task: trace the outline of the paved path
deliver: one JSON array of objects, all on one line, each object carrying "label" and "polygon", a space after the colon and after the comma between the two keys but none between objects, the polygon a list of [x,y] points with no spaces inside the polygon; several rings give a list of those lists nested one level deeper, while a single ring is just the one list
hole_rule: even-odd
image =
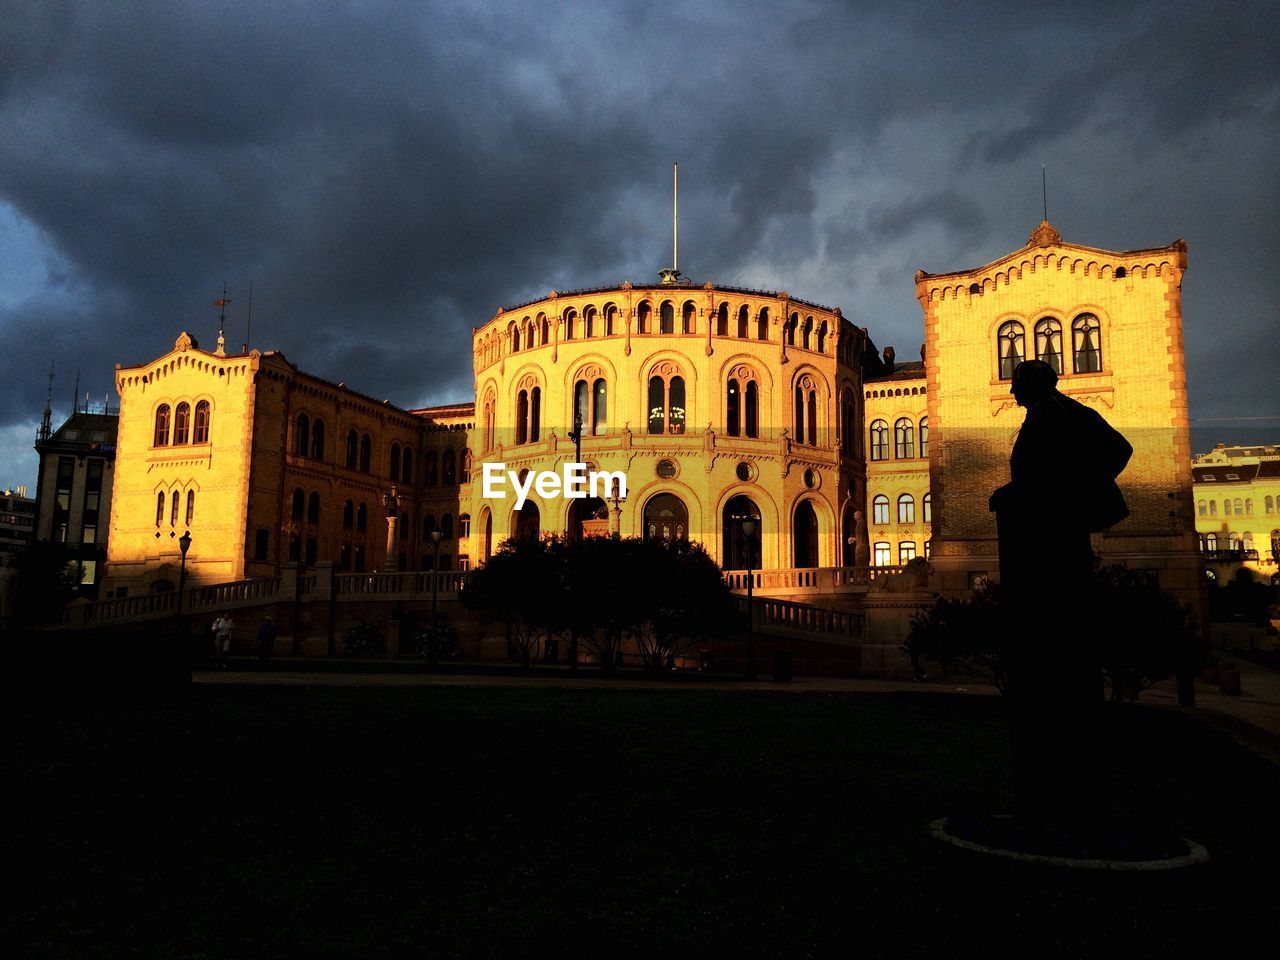
[{"label": "paved path", "polygon": [[[606,678],[592,676],[590,670],[575,675],[535,671],[531,674],[462,674],[407,672],[338,672],[292,669],[288,660],[275,660],[266,672],[253,669],[194,673],[194,682],[211,685],[240,684],[284,686],[405,687],[453,686],[460,687],[532,687],[540,689],[628,689],[697,691],[764,691],[776,693],[887,693],[891,692],[946,693],[993,697],[997,691],[980,680],[967,682],[953,677],[915,681],[835,678],[802,676],[784,684],[765,679],[753,682],[734,679],[682,678],[678,679]],[[1280,673],[1236,658],[1235,665],[1241,676],[1241,695],[1232,697],[1205,683],[1196,684],[1197,707],[1191,713],[1265,759],[1280,766]],[[1163,709],[1178,709],[1175,683],[1170,679],[1142,693],[1139,702]]]}]

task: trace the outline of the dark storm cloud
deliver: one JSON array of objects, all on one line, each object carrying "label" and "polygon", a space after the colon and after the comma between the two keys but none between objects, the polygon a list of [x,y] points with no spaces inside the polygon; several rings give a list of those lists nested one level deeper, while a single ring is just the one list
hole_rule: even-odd
[{"label": "dark storm cloud", "polygon": [[[881,343],[918,344],[921,335],[911,273],[974,266],[1019,246],[1039,216],[1039,163],[1050,167],[1052,217],[1070,241],[1128,249],[1188,237],[1192,266],[1185,289],[1193,404],[1207,416],[1258,412],[1279,351],[1268,305],[1280,295],[1273,272],[1254,268],[1279,254],[1275,225],[1256,211],[1275,209],[1278,93],[1272,21],[1265,8],[1164,4],[1074,6],[807,3],[591,4],[47,3],[0,9],[0,200],[24,226],[3,246],[48,267],[49,281],[32,287],[0,274],[0,328],[30,362],[8,365],[0,389],[7,429],[37,417],[49,358],[82,374],[95,398],[110,390],[112,364],[140,362],[166,350],[182,327],[211,344],[217,324],[209,301],[230,281],[229,343],[242,342],[249,280],[254,279],[254,345],[279,348],[306,369],[402,404],[470,397],[469,332],[501,306],[560,289],[651,278],[670,258],[670,161],[681,161],[681,269],[698,279],[776,287],[841,307]],[[1250,358],[1226,386],[1199,357]]]}]

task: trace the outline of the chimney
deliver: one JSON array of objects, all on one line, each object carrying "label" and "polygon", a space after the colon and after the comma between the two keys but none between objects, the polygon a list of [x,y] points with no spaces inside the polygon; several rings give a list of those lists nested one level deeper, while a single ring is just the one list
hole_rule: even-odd
[{"label": "chimney", "polygon": [[886,346],[883,351],[883,355],[886,373],[892,373],[894,369],[895,349],[891,346]]}]

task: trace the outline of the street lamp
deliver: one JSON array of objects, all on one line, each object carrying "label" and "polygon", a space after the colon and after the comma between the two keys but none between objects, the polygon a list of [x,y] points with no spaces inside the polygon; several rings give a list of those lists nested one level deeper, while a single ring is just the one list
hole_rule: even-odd
[{"label": "street lamp", "polygon": [[748,680],[756,680],[753,622],[754,616],[753,600],[752,541],[756,528],[756,523],[750,516],[742,520],[741,527],[744,537],[744,550],[746,554],[747,572],[747,597],[748,601],[747,610],[747,653],[746,676]]},{"label": "street lamp", "polygon": [[385,556],[384,570],[394,573],[398,569],[395,551],[396,545],[396,531],[399,515],[401,501],[397,485],[393,484],[389,493],[384,493],[382,499],[387,525],[386,558]]},{"label": "street lamp", "polygon": [[618,491],[614,496],[606,498],[608,503],[612,506],[612,515],[613,513],[611,534],[616,539],[620,538],[620,525],[622,506],[626,501],[626,496],[622,493],[620,485],[614,489]]},{"label": "street lamp", "polygon": [[181,556],[177,603],[177,627],[181,637],[182,633],[183,599],[186,575],[185,571],[187,556],[192,540],[189,529],[178,540],[179,547]]}]

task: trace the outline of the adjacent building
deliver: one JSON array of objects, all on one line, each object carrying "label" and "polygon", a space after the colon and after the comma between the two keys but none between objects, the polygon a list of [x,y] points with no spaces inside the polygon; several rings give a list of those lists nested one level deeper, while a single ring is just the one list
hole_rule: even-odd
[{"label": "adjacent building", "polygon": [[0,491],[0,556],[5,564],[11,563],[14,556],[23,550],[32,539],[35,525],[36,503],[34,499],[27,497],[26,485]]},{"label": "adjacent building", "polygon": [[929,473],[930,431],[927,407],[927,382],[924,360],[897,362],[894,347],[885,347],[881,371],[866,380],[864,393],[867,428],[867,499],[866,526],[870,543],[870,563],[875,566],[905,565],[918,556],[929,558],[932,553],[932,498]]},{"label": "adjacent building", "polygon": [[1265,579],[1274,578],[1278,573],[1277,558],[1280,554],[1280,447],[1263,445],[1251,446],[1228,446],[1220,444],[1207,454],[1197,457],[1193,464],[1197,532],[1203,557],[1215,577],[1223,581],[1230,579],[1242,566]]}]

